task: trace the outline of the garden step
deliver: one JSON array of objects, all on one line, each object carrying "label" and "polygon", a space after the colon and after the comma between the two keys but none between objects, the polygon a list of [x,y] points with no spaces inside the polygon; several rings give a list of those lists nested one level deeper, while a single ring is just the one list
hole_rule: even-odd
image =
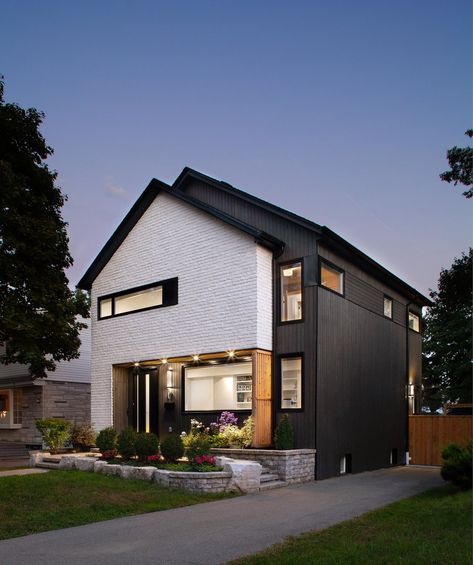
[{"label": "garden step", "polygon": [[279,488],[287,486],[288,484],[287,482],[279,480],[271,480],[273,481],[266,482],[262,482],[260,485],[260,491],[262,491]]},{"label": "garden step", "polygon": [[54,462],[46,462],[44,459],[42,462],[36,463],[35,467],[37,468],[54,469],[58,469],[59,467],[59,460],[53,463]]},{"label": "garden step", "polygon": [[268,482],[275,481],[279,480],[279,476],[277,474],[273,474],[268,472],[269,473],[262,473],[260,477],[260,482],[263,483]]}]

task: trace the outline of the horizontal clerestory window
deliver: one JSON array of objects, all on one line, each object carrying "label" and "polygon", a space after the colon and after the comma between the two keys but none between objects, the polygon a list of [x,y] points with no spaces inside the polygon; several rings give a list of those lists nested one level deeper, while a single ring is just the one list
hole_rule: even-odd
[{"label": "horizontal clerestory window", "polygon": [[98,319],[108,318],[145,310],[174,305],[178,303],[178,278],[174,278],[142,286],[129,289],[112,294],[104,296],[98,298]]},{"label": "horizontal clerestory window", "polygon": [[320,264],[320,284],[324,287],[338,294],[344,295],[344,274],[343,270],[339,268],[334,265],[322,260]]}]

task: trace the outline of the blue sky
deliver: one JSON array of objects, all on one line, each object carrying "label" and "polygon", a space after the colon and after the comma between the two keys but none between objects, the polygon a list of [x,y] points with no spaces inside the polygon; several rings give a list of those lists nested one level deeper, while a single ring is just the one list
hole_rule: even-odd
[{"label": "blue sky", "polygon": [[0,71],[6,78],[6,100],[41,109],[47,115],[41,131],[55,151],[49,165],[59,172],[58,182],[69,198],[62,214],[69,223],[70,245],[75,264],[68,275],[74,285],[152,177],[172,183],[184,166],[190,166],[329,227],[424,293],[436,285],[439,272],[471,244],[471,203],[461,196],[461,190],[440,182],[438,175],[447,168],[446,148],[467,143],[464,131],[472,126],[471,3],[465,0],[439,1],[256,1],[93,1],[70,2],[2,0],[2,32],[0,36]]}]

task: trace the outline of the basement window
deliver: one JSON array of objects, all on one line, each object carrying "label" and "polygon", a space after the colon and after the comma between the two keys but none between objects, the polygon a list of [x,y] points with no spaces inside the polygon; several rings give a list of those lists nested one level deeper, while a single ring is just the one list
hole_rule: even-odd
[{"label": "basement window", "polygon": [[146,310],[177,304],[178,279],[174,278],[122,291],[109,295],[103,296],[98,298],[98,319],[103,319]]}]

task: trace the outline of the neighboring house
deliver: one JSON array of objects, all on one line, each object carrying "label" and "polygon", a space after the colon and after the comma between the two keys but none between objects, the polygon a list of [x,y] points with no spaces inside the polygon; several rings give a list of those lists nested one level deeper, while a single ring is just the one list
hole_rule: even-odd
[{"label": "neighboring house", "polygon": [[81,331],[80,337],[81,341],[80,357],[71,361],[58,362],[55,372],[49,372],[46,379],[32,379],[27,366],[18,364],[0,365],[0,442],[24,443],[26,445],[41,445],[41,435],[36,428],[35,421],[42,418],[62,418],[77,424],[90,423],[90,364],[91,348],[90,339],[91,333],[89,321],[89,327]]},{"label": "neighboring house", "polygon": [[332,231],[186,167],[171,187],[153,179],[84,275],[78,286],[92,293],[92,421],[98,430],[113,425],[118,431],[130,425],[139,430],[156,432],[162,439],[167,433],[189,430],[191,417],[210,424],[223,409],[237,413],[240,423],[252,413],[256,424],[253,446],[269,447],[280,415],[287,413],[295,429],[297,448],[316,448],[316,478],[322,478],[404,463],[407,446],[407,414],[418,409],[421,368],[420,309],[430,301]]}]

